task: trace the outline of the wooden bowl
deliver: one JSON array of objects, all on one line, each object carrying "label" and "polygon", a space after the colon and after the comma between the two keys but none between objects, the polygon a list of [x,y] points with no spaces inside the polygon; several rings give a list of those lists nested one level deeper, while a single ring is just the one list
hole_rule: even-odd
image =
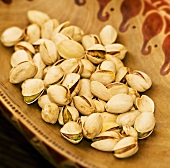
[{"label": "wooden bowl", "polygon": [[140,70],[148,74],[152,78],[153,85],[145,94],[152,98],[155,103],[155,108],[156,126],[153,133],[146,139],[139,141],[139,149],[138,153],[131,157],[126,159],[117,159],[110,153],[98,151],[90,147],[90,142],[83,140],[80,144],[74,145],[62,138],[59,132],[60,126],[57,124],[53,125],[45,123],[42,119],[40,113],[41,110],[36,103],[28,106],[23,101],[19,85],[14,85],[9,82],[10,58],[14,48],[7,48],[0,44],[0,65],[1,69],[0,82],[0,102],[3,113],[9,120],[47,160],[57,167],[71,166],[75,167],[102,168],[120,167],[133,168],[148,167],[152,168],[159,167],[168,167],[170,162],[170,143],[169,145],[170,133],[169,125],[170,119],[169,115],[170,109],[170,30],[169,26],[170,22],[170,2],[167,0],[134,0],[100,0],[96,1],[84,0],[47,0],[39,0],[5,1],[0,1],[0,34],[7,28],[15,25],[24,28],[29,24],[27,17],[27,11],[30,9],[36,9],[47,13],[52,18],[58,19],[60,23],[68,20],[73,24],[81,27],[86,34],[93,33],[98,34],[102,27],[107,24],[113,25],[118,32],[117,42],[122,43],[129,50],[124,60],[124,64],[134,70]]}]

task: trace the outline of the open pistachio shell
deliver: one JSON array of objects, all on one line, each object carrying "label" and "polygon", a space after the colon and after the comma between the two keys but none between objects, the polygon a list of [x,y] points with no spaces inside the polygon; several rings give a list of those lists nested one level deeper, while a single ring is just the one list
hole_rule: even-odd
[{"label": "open pistachio shell", "polygon": [[82,129],[81,124],[80,126],[77,122],[73,121],[70,121],[66,123],[60,130],[61,135],[67,140],[72,143],[75,144],[79,143],[83,138]]}]

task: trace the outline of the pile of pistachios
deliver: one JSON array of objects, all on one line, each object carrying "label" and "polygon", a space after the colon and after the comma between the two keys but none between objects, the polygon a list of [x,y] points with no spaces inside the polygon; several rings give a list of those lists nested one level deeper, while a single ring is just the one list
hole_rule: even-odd
[{"label": "pile of pistachios", "polygon": [[60,24],[58,20],[52,19],[45,13],[35,10],[28,10],[27,15],[30,23],[25,29],[15,26],[7,28],[1,35],[1,43],[5,46],[10,47],[14,47],[14,53],[12,54],[10,62],[12,67],[9,74],[9,81],[14,84],[21,84],[21,92],[23,96],[23,100],[28,104],[36,102],[42,108],[41,115],[43,120],[48,123],[54,124],[59,123],[61,126],[60,133],[65,139],[74,144],[80,143],[84,139],[90,139],[92,147],[99,150],[113,153],[115,157],[124,158],[131,156],[138,151],[138,139],[142,139],[146,138],[152,133],[155,126],[154,107],[153,99],[141,93],[151,88],[152,82],[149,76],[144,72],[137,70],[132,70],[128,67],[124,66],[123,60],[127,53],[125,46],[116,42],[118,34],[115,28],[111,25],[104,26],[100,31],[99,35],[95,34],[85,34],[83,30],[67,21]]}]

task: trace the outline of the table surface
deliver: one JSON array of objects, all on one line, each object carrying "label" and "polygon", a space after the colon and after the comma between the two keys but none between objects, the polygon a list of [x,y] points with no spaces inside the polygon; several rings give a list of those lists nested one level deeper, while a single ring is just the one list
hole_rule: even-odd
[{"label": "table surface", "polygon": [[5,118],[4,117],[0,111],[0,168],[54,168],[51,164],[42,157],[31,145],[13,125]]}]

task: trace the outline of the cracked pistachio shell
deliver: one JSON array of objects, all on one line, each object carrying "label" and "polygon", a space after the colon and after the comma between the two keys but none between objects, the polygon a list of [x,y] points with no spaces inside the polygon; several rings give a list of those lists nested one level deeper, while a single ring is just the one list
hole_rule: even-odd
[{"label": "cracked pistachio shell", "polygon": [[77,120],[79,117],[79,113],[77,109],[75,107],[66,105],[67,106],[63,106],[60,111],[58,121],[60,125],[63,125],[70,121],[77,121]]},{"label": "cracked pistachio shell", "polygon": [[14,67],[10,70],[9,79],[10,82],[14,84],[20,83],[26,80],[27,79],[34,77],[37,72],[37,70],[38,70],[36,65],[33,63],[29,61],[25,61],[27,62],[23,62]]},{"label": "cracked pistachio shell", "polygon": [[95,107],[91,98],[84,96],[74,96],[73,99],[74,105],[77,109],[82,115],[89,115],[95,112]]},{"label": "cracked pistachio shell", "polygon": [[130,137],[126,137],[120,140],[115,146],[113,150],[114,154],[115,157],[120,158],[126,158],[131,156],[135,154],[138,150],[138,143],[136,138],[129,136]]},{"label": "cracked pistachio shell", "polygon": [[128,67],[123,67],[121,68],[117,71],[117,73],[115,79],[116,82],[119,82],[126,83],[126,75],[129,74],[130,70]]},{"label": "cracked pistachio shell", "polygon": [[113,61],[114,62],[116,67],[116,71],[117,71],[121,68],[125,66],[124,65],[122,61],[118,58],[109,54],[105,54],[105,59],[108,60]]},{"label": "cracked pistachio shell", "polygon": [[93,98],[93,96],[91,92],[91,90],[90,86],[91,88],[90,83],[91,83],[89,79],[83,78],[81,79],[80,80],[80,90],[78,94],[80,96],[85,96],[91,98]]},{"label": "cracked pistachio shell", "polygon": [[24,36],[24,31],[20,28],[16,26],[11,26],[13,27],[10,27],[4,30],[1,35],[1,42],[4,46],[9,47],[13,46],[20,41],[21,41]]},{"label": "cracked pistachio shell", "polygon": [[82,78],[88,78],[89,79],[90,78],[92,73],[94,72],[96,68],[94,64],[90,61],[87,59],[81,59],[82,65],[83,65],[83,69],[81,75]]},{"label": "cracked pistachio shell", "polygon": [[78,94],[78,93],[80,89],[80,81],[79,83],[80,79],[80,75],[76,73],[69,73],[71,74],[67,74],[64,79],[62,83],[63,86],[67,87],[70,91],[72,97]]},{"label": "cracked pistachio shell", "polygon": [[129,87],[129,92],[127,93],[133,97],[134,105],[136,102],[136,98],[140,97],[140,95],[136,89]]},{"label": "cracked pistachio shell", "polygon": [[39,38],[40,40],[40,27],[36,24],[32,24],[26,27],[28,28],[25,29],[25,33],[24,40],[28,42],[33,43],[37,41]]},{"label": "cracked pistachio shell", "polygon": [[124,45],[117,43],[113,43],[115,44],[111,44],[105,45],[106,51],[106,53],[116,57],[120,59],[121,60],[123,60],[124,59],[127,52],[127,50]]},{"label": "cracked pistachio shell", "polygon": [[50,19],[50,18],[46,13],[36,10],[30,10],[27,12],[27,16],[30,23],[34,23],[40,26],[42,26],[46,21]]},{"label": "cracked pistachio shell", "polygon": [[57,46],[58,51],[60,56],[66,59],[72,58],[76,58],[79,59],[84,57],[85,53],[84,49],[81,44],[73,40],[64,40],[60,42]]},{"label": "cracked pistachio shell", "polygon": [[54,29],[59,25],[59,23],[57,19],[50,19],[48,20],[42,25],[41,30],[41,36],[42,38],[51,39],[51,38],[53,34]]},{"label": "cracked pistachio shell", "polygon": [[47,88],[47,93],[49,97],[49,99],[53,102],[54,102],[60,106],[62,105],[66,105],[70,103],[71,99],[71,97],[70,92],[68,88],[60,85],[54,84],[56,85],[50,85],[48,89]]},{"label": "cracked pistachio shell", "polygon": [[153,130],[150,131],[142,133],[140,132],[138,132],[138,139],[144,139],[148,137],[152,134]]},{"label": "cracked pistachio shell", "polygon": [[134,125],[136,118],[142,113],[138,110],[131,110],[133,111],[126,112],[122,114],[118,115],[116,122],[119,126],[126,126],[124,125],[130,126]]},{"label": "cracked pistachio shell", "polygon": [[124,124],[123,129],[120,134],[121,134],[122,137],[126,137],[131,136],[137,139],[138,137],[138,132],[137,132],[135,128],[134,130],[134,127],[126,125],[125,126]]},{"label": "cracked pistachio shell", "polygon": [[67,140],[72,143],[75,144],[79,143],[83,138],[82,129],[81,124],[80,126],[77,122],[73,121],[70,121],[65,124],[64,125],[60,130],[61,135]]},{"label": "cracked pistachio shell", "polygon": [[146,95],[142,95],[141,97],[136,98],[136,103],[135,103],[137,108],[142,112],[149,111],[147,112],[152,112],[153,114],[154,110],[154,103],[152,99]]},{"label": "cracked pistachio shell", "polygon": [[104,60],[102,63],[97,66],[97,70],[104,70],[113,71],[111,72],[116,73],[116,67],[114,63],[114,62],[108,60]]},{"label": "cracked pistachio shell", "polygon": [[32,59],[31,55],[24,50],[18,50],[14,52],[11,57],[10,62],[12,67],[14,67],[23,62],[30,61],[32,61]]},{"label": "cracked pistachio shell", "polygon": [[47,65],[51,65],[57,61],[58,57],[56,46],[54,42],[50,40],[48,40],[44,41],[44,42],[40,44],[40,54],[44,63]]},{"label": "cracked pistachio shell", "polygon": [[38,105],[43,109],[46,104],[48,104],[52,103],[52,102],[49,98],[47,94],[43,95],[42,96],[38,98]]},{"label": "cracked pistachio shell", "polygon": [[30,55],[34,55],[35,54],[35,50],[33,46],[30,42],[22,41],[18,42],[16,45],[15,43],[14,50],[16,51],[20,50],[24,50],[30,54]]},{"label": "cracked pistachio shell", "polygon": [[95,64],[99,64],[104,60],[106,51],[105,52],[105,47],[103,45],[99,44],[94,44],[94,45],[87,49],[86,54],[87,59],[91,61],[91,62]]},{"label": "cracked pistachio shell", "polygon": [[119,94],[112,96],[110,100],[107,102],[105,107],[106,109],[106,111],[113,113],[123,113],[129,111],[133,106],[133,100],[132,96],[129,96],[131,95],[120,93],[122,94]]},{"label": "cracked pistachio shell", "polygon": [[147,90],[151,87],[152,83],[152,82],[150,78],[147,74],[141,71],[134,70],[132,73],[126,75],[126,79],[129,86],[135,89],[140,92],[143,92]]},{"label": "cracked pistachio shell", "polygon": [[63,61],[59,64],[62,69],[63,69],[65,74],[74,73],[76,73],[81,74],[83,69],[83,66],[81,61],[75,58],[71,58]]},{"label": "cracked pistachio shell", "polygon": [[92,139],[93,143],[91,145],[92,147],[101,151],[104,151],[109,152],[113,151],[113,149],[118,141],[119,141],[120,137],[119,134],[113,131],[107,131],[105,132],[101,132],[99,135]]},{"label": "cracked pistachio shell", "polygon": [[111,83],[115,80],[115,73],[111,71],[107,70],[98,70],[94,72],[91,76],[90,80],[93,81],[97,81],[105,85],[107,85]]},{"label": "cracked pistachio shell", "polygon": [[52,84],[61,83],[59,82],[63,80],[64,72],[61,67],[57,66],[51,66],[48,70],[44,78],[44,82],[45,86],[48,86]]},{"label": "cracked pistachio shell", "polygon": [[43,74],[44,70],[44,69],[46,66],[42,60],[41,55],[40,57],[40,53],[36,53],[33,57],[33,63],[37,66],[38,70],[35,76],[33,77],[36,78],[43,79],[43,78],[44,72]]},{"label": "cracked pistachio shell", "polygon": [[155,118],[153,113],[151,112],[142,112],[136,119],[134,124],[134,128],[139,132],[141,133],[145,133],[153,130],[155,126]]},{"label": "cracked pistachio shell", "polygon": [[99,34],[99,36],[103,45],[106,45],[114,43],[117,37],[117,33],[116,29],[112,26],[111,25],[107,25],[103,27]]},{"label": "cracked pistachio shell", "polygon": [[106,87],[101,83],[97,81],[91,81],[91,90],[92,94],[102,100],[107,101],[112,97],[112,96]]},{"label": "cracked pistachio shell", "polygon": [[101,113],[105,111],[105,107],[103,102],[99,100],[93,99],[92,100],[95,106],[95,110],[96,108],[95,112]]},{"label": "cracked pistachio shell", "polygon": [[45,104],[43,109],[42,110],[41,115],[43,120],[48,123],[55,124],[57,122],[59,113],[59,107],[54,103],[47,103],[49,104]]},{"label": "cracked pistachio shell", "polygon": [[60,24],[54,29],[54,33],[58,33],[62,31],[62,30],[70,25],[70,21],[66,21]]},{"label": "cracked pistachio shell", "polygon": [[32,79],[28,79],[23,82],[21,86],[22,90],[22,94],[24,97],[24,101],[28,104],[30,104],[36,101],[43,93],[45,88],[44,83],[41,79],[37,79],[31,78]]},{"label": "cracked pistachio shell", "polygon": [[92,113],[94,114],[90,114],[89,117],[88,115],[83,124],[83,133],[84,137],[86,137],[88,139],[92,139],[98,135],[99,135],[100,131],[101,133],[102,127],[102,118],[100,114],[101,113]]},{"label": "cracked pistachio shell", "polygon": [[128,94],[129,88],[128,90],[128,86],[122,83],[118,82],[113,82],[115,83],[111,83],[107,85],[106,86],[106,87],[111,94],[113,96],[117,94],[123,93]]},{"label": "cracked pistachio shell", "polygon": [[82,44],[85,49],[86,50],[87,50],[95,44],[101,44],[101,42],[99,38],[96,34],[91,34],[87,35],[84,35],[82,38]]}]

